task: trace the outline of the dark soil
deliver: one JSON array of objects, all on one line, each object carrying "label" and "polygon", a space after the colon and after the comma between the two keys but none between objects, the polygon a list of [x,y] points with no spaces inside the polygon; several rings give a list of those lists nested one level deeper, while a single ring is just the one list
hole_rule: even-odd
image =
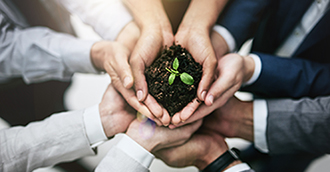
[{"label": "dark soil", "polygon": [[[197,88],[201,78],[202,74],[202,66],[194,60],[189,52],[184,48],[179,45],[172,45],[172,46],[163,50],[160,56],[155,60],[151,66],[146,69],[145,74],[148,85],[149,92],[157,101],[160,104],[168,111],[171,116],[183,109],[187,104],[197,97]],[[179,76],[175,77],[175,79],[172,85],[169,85],[169,77],[171,73],[165,69],[173,69],[172,65],[175,58],[178,58],[179,64],[178,71],[181,73],[185,72],[191,75],[194,79],[193,85],[188,85],[182,82]]]}]

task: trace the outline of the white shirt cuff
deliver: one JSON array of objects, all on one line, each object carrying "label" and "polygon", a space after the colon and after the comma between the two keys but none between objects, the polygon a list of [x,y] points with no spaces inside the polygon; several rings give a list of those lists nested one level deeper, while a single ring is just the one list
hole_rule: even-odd
[{"label": "white shirt cuff", "polygon": [[254,129],[254,139],[255,147],[262,152],[267,153],[269,152],[266,138],[267,118],[268,114],[267,105],[266,101],[262,99],[258,99],[253,101],[253,109]]},{"label": "white shirt cuff", "polygon": [[233,52],[234,51],[236,47],[236,43],[234,38],[230,32],[224,27],[219,25],[215,25],[213,28],[213,30],[220,34],[225,40],[228,46],[230,52]]},{"label": "white shirt cuff", "polygon": [[137,143],[135,141],[125,134],[124,134],[122,138],[117,144],[116,146],[128,155],[129,155],[138,162],[145,167],[148,168],[151,164],[154,158],[154,155],[153,155],[140,145]]},{"label": "white shirt cuff", "polygon": [[249,166],[245,163],[240,163],[242,164],[238,164],[234,166],[233,166],[223,172],[237,172],[249,170],[251,169],[250,166]]},{"label": "white shirt cuff", "polygon": [[101,121],[98,105],[95,105],[91,107],[86,109],[85,110],[83,116],[85,126],[87,137],[90,143],[91,147],[95,147],[99,145],[108,139],[105,134]]},{"label": "white shirt cuff", "polygon": [[250,57],[252,57],[253,60],[255,65],[254,71],[252,77],[246,82],[241,85],[244,86],[245,86],[253,84],[259,77],[261,72],[262,66],[261,61],[258,55],[252,54],[247,55]]}]

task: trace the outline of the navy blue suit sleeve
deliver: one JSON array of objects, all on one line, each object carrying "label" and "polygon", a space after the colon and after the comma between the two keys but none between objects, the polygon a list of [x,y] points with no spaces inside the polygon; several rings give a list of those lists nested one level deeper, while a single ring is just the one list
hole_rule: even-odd
[{"label": "navy blue suit sleeve", "polygon": [[230,1],[224,10],[217,23],[226,28],[233,36],[236,42],[237,47],[239,47],[247,40],[253,37],[253,33],[254,34],[261,19],[263,13],[266,8],[270,4],[270,0],[234,0]]},{"label": "navy blue suit sleeve", "polygon": [[260,53],[255,53],[261,58],[262,67],[260,75],[256,82],[248,86],[241,88],[242,91],[246,91],[251,92],[257,95],[269,97],[285,97],[298,98],[307,96],[308,97],[313,97],[325,95],[330,95],[330,64],[326,63],[321,63],[313,62],[308,60],[295,58],[281,58],[276,56]]}]

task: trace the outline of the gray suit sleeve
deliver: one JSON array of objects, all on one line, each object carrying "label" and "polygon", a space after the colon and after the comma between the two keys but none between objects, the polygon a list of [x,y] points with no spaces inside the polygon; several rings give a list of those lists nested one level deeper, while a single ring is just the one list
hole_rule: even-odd
[{"label": "gray suit sleeve", "polygon": [[61,80],[66,80],[70,78],[74,72],[91,73],[97,73],[92,64],[90,57],[90,50],[95,41],[86,41],[80,40],[72,36],[65,34],[57,33],[45,27],[37,27],[22,29],[13,24],[9,18],[5,14],[0,12],[0,78],[22,77],[26,83],[40,82],[52,79]]},{"label": "gray suit sleeve", "polygon": [[267,141],[270,154],[306,153],[321,154],[330,153],[330,97],[318,97],[314,99],[306,98],[298,100],[285,99],[267,100],[268,109],[267,130],[266,128]]},{"label": "gray suit sleeve", "polygon": [[105,156],[97,167],[95,172],[107,172],[111,171],[118,172],[149,172],[149,169],[145,167],[131,157],[120,149],[115,146],[109,150],[109,151],[106,156]]},{"label": "gray suit sleeve", "polygon": [[70,161],[85,156],[94,155],[94,153],[90,146],[85,130],[83,120],[83,111],[74,111],[54,115],[40,122],[35,122],[31,123],[25,127],[14,127],[7,129],[0,130],[0,172],[12,172],[31,171],[37,168],[51,166],[60,162]]}]

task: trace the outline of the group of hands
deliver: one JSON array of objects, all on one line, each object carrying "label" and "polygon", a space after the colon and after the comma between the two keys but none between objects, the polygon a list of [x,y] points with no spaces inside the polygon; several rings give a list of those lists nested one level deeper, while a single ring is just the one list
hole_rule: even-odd
[{"label": "group of hands", "polygon": [[[241,136],[240,126],[245,125],[241,119],[243,114],[236,111],[252,110],[251,104],[245,104],[232,95],[252,76],[254,69],[253,59],[236,54],[228,54],[229,48],[223,37],[212,29],[217,18],[224,5],[225,1],[214,1],[207,3],[200,1],[192,1],[175,35],[174,36],[170,22],[162,6],[161,1],[150,0],[148,5],[135,1],[125,0],[126,5],[132,12],[134,20],[125,26],[115,41],[101,41],[94,44],[91,51],[91,58],[94,65],[97,69],[107,72],[111,78],[111,83],[105,93],[99,106],[101,119],[106,135],[110,137],[123,132],[169,165],[179,167],[194,165],[201,169],[217,157],[229,149],[223,138]],[[190,52],[195,60],[203,66],[203,74],[197,90],[197,97],[198,101],[194,100],[179,112],[170,117],[169,113],[149,94],[144,72],[146,67],[150,66],[162,49],[174,44],[179,44]],[[146,141],[138,132],[141,125],[155,134]],[[145,125],[148,121],[136,119],[137,111],[152,120],[159,126]],[[212,5],[212,11],[206,5]],[[245,138],[251,140],[253,138]]]}]

